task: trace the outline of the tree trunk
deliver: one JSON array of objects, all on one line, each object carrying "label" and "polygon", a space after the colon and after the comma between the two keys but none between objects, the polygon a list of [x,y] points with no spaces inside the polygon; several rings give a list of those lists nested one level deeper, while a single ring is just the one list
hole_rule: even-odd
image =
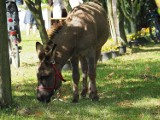
[{"label": "tree trunk", "polygon": [[124,17],[119,1],[117,5],[119,12],[119,17],[118,15],[119,21],[119,27],[120,37],[121,37],[123,41],[121,42],[127,44],[127,40],[125,31],[124,22]]},{"label": "tree trunk", "polygon": [[110,26],[111,35],[113,39],[115,42],[116,44],[117,42],[117,37],[116,33],[115,24],[113,12],[112,0],[108,0],[107,2],[108,10],[108,14]]},{"label": "tree trunk", "polygon": [[6,11],[6,7],[5,2],[4,0],[0,0],[0,18],[4,18],[2,19],[0,19],[0,31],[1,29],[0,36],[0,106],[4,106],[8,105],[7,106],[11,104],[12,100],[11,83],[11,76],[9,60],[8,43],[8,35],[7,26]]},{"label": "tree trunk", "polygon": [[121,37],[123,41],[122,42],[123,44],[127,44],[127,40],[125,31],[124,26],[124,18],[121,16],[122,17],[119,23],[120,37]]},{"label": "tree trunk", "polygon": [[132,1],[124,0],[119,0],[119,1],[121,5],[120,5],[124,15],[129,22],[130,22],[131,30],[132,33],[136,33],[137,31],[136,27],[137,23],[136,24],[137,17],[139,14],[141,9],[142,3],[143,5],[143,0],[130,0]]},{"label": "tree trunk", "polygon": [[38,11],[36,16],[35,14],[35,18],[36,22],[39,32],[41,39],[43,43],[44,44],[45,44],[49,41],[47,33],[45,27],[43,17],[41,16],[41,12],[39,11]]},{"label": "tree trunk", "polygon": [[129,20],[131,28],[131,33],[136,33],[137,32],[136,27],[136,25],[135,22],[136,24],[135,20]]},{"label": "tree trunk", "polygon": [[137,17],[136,11],[137,11],[139,10],[135,9],[136,5],[134,2],[131,2],[131,12],[132,10],[131,16],[132,16],[130,20],[129,19],[131,27],[131,31],[132,33],[136,33],[137,32],[136,27],[136,15]]},{"label": "tree trunk", "polygon": [[119,15],[118,12],[118,7],[121,8],[117,5],[119,5],[119,1],[115,0],[108,0],[107,2],[108,10],[108,14],[109,18],[110,26],[111,35],[113,39],[115,42],[116,43],[120,42],[122,44],[127,44],[127,41],[124,29],[124,16],[121,16],[124,14],[121,14],[122,12],[122,11],[121,9],[121,13],[119,11]]}]

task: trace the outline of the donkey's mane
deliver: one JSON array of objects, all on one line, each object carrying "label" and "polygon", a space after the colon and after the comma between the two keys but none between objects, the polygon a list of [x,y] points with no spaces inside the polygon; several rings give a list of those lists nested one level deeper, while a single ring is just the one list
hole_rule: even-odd
[{"label": "donkey's mane", "polygon": [[56,34],[60,31],[65,23],[63,22],[59,22],[59,23],[52,25],[52,26],[48,31],[47,29],[47,33],[49,40],[52,40]]},{"label": "donkey's mane", "polygon": [[60,23],[53,24],[49,30],[47,30],[47,33],[49,40],[46,45],[45,47],[45,51],[46,53],[50,51],[51,50],[52,50],[53,45],[54,45],[52,40],[55,36],[63,27],[65,23],[66,22],[58,22]]}]

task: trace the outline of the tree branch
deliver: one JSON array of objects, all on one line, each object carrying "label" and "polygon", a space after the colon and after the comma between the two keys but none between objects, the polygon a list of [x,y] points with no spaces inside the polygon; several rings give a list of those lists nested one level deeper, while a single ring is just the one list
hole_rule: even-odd
[{"label": "tree branch", "polygon": [[36,19],[36,24],[38,28],[43,45],[44,44],[46,44],[49,40],[45,27],[42,14],[41,4],[41,0],[35,0],[35,2],[33,2],[30,0],[24,0],[29,9],[32,13],[34,17],[35,21]]},{"label": "tree branch", "polygon": [[24,0],[28,8],[32,11],[36,11],[35,6],[35,4],[30,0]]},{"label": "tree branch", "polygon": [[[121,8],[125,17],[129,20],[133,19],[132,18],[131,15],[127,9],[124,4],[124,0],[119,0],[121,5]],[[129,3],[128,2],[128,4],[129,4]]]}]

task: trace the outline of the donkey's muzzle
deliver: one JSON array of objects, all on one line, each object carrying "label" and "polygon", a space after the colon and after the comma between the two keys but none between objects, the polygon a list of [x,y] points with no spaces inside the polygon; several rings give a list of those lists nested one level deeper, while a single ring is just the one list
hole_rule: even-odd
[{"label": "donkey's muzzle", "polygon": [[48,94],[41,94],[39,91],[37,94],[37,100],[44,103],[49,103],[51,101],[51,97],[53,94],[53,92],[49,92]]},{"label": "donkey's muzzle", "polygon": [[44,103],[49,103],[51,101],[50,98],[41,98],[43,97],[39,98],[37,96],[38,101]]}]

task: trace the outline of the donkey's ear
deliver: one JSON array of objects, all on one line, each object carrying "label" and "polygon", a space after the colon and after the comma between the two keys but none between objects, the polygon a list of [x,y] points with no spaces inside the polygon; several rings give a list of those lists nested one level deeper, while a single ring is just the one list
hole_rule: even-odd
[{"label": "donkey's ear", "polygon": [[42,44],[38,42],[36,42],[36,49],[39,59],[42,60],[45,56],[44,48]]},{"label": "donkey's ear", "polygon": [[41,43],[37,42],[36,43],[36,49],[37,53],[42,52],[40,51],[44,51],[43,45]]},{"label": "donkey's ear", "polygon": [[55,53],[56,49],[55,51],[57,45],[55,44],[51,47],[51,49],[46,51],[49,51],[45,53],[47,58],[48,58],[48,59],[50,63],[54,63]]}]

